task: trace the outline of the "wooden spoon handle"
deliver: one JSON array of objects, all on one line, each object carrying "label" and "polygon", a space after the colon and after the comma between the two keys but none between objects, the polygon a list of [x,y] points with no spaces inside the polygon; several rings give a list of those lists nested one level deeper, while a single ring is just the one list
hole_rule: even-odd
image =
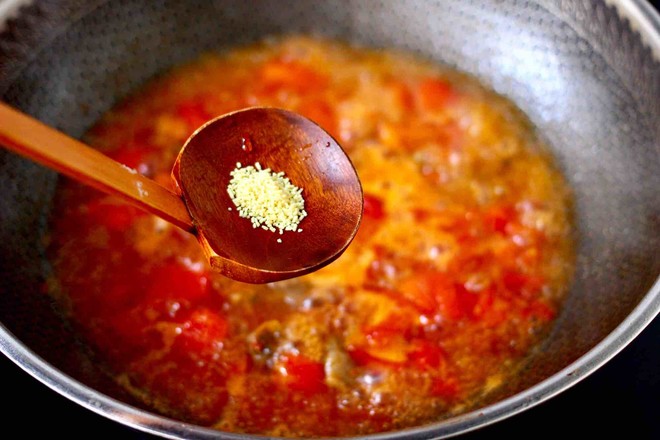
[{"label": "wooden spoon handle", "polygon": [[188,231],[193,231],[194,227],[189,213],[182,199],[177,195],[163,186],[76,140],[0,102],[0,143],[11,150],[79,181],[109,194],[118,196],[138,207],[156,215]]}]

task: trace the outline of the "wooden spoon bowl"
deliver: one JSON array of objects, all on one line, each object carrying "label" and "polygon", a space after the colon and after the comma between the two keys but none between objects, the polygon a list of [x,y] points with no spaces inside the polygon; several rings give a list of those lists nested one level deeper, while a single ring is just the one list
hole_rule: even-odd
[{"label": "wooden spoon bowl", "polygon": [[[362,189],[354,167],[342,149],[330,135],[312,121],[292,112],[271,108],[250,108],[225,115],[208,122],[193,134],[185,144],[176,161],[172,172],[196,227],[198,236],[213,268],[235,279],[247,282],[267,282],[298,276],[318,269],[336,259],[347,248],[357,231],[362,213]],[[256,161],[275,172],[283,171],[293,184],[303,189],[307,216],[299,225],[301,232],[286,231],[282,234],[254,227],[249,219],[240,217],[227,191],[231,172],[239,162],[243,166],[254,165]]]},{"label": "wooden spoon bowl", "polygon": [[[213,268],[231,278],[249,283],[264,283],[298,276],[316,270],[336,259],[349,245],[356,233],[361,219],[363,199],[362,189],[354,167],[342,149],[330,135],[313,122],[295,113],[273,108],[253,108],[218,117],[199,128],[188,140],[177,158],[172,174],[178,186],[178,194],[74,139],[0,103],[0,144],[13,151],[156,215],[197,236]],[[250,220],[239,217],[226,189],[237,162],[250,166],[256,162],[277,172],[283,171],[297,187],[302,188],[307,216],[300,224],[301,232],[286,232],[282,234],[253,228]]]}]

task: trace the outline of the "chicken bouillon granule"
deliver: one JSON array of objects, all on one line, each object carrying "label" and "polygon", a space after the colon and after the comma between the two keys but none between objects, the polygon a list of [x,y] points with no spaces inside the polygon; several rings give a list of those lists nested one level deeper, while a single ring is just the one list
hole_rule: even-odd
[{"label": "chicken bouillon granule", "polygon": [[282,234],[285,230],[302,232],[297,225],[308,215],[304,208],[304,199],[302,195],[302,188],[296,187],[282,171],[274,172],[268,168],[263,169],[258,161],[254,165],[243,167],[238,162],[235,169],[230,173],[231,177],[227,190],[238,211],[239,216],[250,220],[254,228],[262,227],[263,229]]},{"label": "chicken bouillon granule", "polygon": [[228,431],[293,436],[328,436],[373,433],[428,423],[458,412],[507,381],[553,323],[567,288],[572,266],[569,190],[528,121],[512,104],[464,75],[399,52],[367,49],[308,37],[288,37],[203,57],[160,76],[106,114],[88,133],[86,140],[115,159],[164,184],[171,185],[170,169],[185,139],[204,122],[220,114],[255,105],[283,107],[305,115],[329,131],[347,151],[359,173],[364,191],[364,216],[357,238],[339,260],[311,275],[268,285],[244,285],[211,272],[195,237],[118,200],[72,182],[61,182],[53,217],[53,231],[49,251],[55,275],[51,285],[81,335],[117,383],[158,412],[178,419]]}]

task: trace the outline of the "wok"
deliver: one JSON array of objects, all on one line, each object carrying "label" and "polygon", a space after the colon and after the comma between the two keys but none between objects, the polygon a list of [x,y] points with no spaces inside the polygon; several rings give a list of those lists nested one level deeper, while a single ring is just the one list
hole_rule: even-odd
[{"label": "wok", "polygon": [[[550,146],[575,193],[577,269],[567,301],[549,337],[527,358],[523,372],[497,392],[463,414],[420,427],[382,434],[387,438],[435,438],[451,436],[506,418],[549,398],[582,380],[626,346],[660,311],[660,195],[660,18],[643,1],[481,0],[467,1],[337,0],[315,1],[156,1],[122,0],[118,1],[39,1],[20,9],[21,2],[0,2],[0,20],[6,21],[0,39],[0,97],[8,103],[73,136],[81,136],[102,113],[150,77],[201,52],[222,49],[282,33],[315,33],[377,47],[398,47],[464,70],[512,100],[528,115]],[[44,243],[57,174],[2,150],[0,165],[0,350],[28,373],[71,400],[120,423],[171,438],[246,438],[164,418],[135,402],[105,376],[42,287],[51,270],[45,256]]]}]

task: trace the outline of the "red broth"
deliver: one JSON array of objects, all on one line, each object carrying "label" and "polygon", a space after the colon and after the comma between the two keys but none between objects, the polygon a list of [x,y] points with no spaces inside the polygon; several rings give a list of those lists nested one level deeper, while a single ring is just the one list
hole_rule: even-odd
[{"label": "red broth", "polygon": [[210,272],[195,238],[156,218],[76,183],[63,181],[58,191],[49,250],[55,273],[51,288],[80,332],[119,384],[158,412],[185,421],[229,431],[291,436],[325,436],[367,434],[423,424],[454,414],[503,384],[551,326],[564,296],[572,268],[569,189],[525,118],[509,102],[480,86],[474,79],[401,53],[357,48],[334,42],[301,37],[292,37],[204,57],[162,75],[107,113],[88,133],[87,141],[115,159],[164,184],[171,185],[170,168],[185,139],[202,123],[217,115],[256,104],[283,107],[304,114],[331,132],[347,150],[359,173],[365,192],[364,221],[354,242],[339,260],[312,275],[262,286],[240,284]]}]

